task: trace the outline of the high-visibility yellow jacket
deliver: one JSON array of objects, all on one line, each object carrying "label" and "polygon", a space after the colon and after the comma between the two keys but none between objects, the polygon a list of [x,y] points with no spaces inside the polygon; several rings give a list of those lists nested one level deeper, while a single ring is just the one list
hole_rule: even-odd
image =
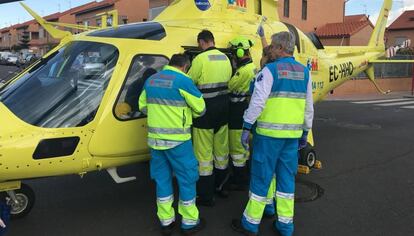
[{"label": "high-visibility yellow jacket", "polygon": [[254,78],[257,72],[257,69],[253,62],[252,63],[250,59],[247,64],[244,65],[239,67],[236,72],[230,80],[228,84],[228,86],[230,94],[230,98],[231,102],[239,102],[247,100],[247,97],[250,95],[249,92],[250,85]]},{"label": "high-visibility yellow jacket", "polygon": [[142,93],[139,99],[139,108],[148,115],[148,145],[152,148],[160,150],[164,150],[172,148],[186,141],[191,139],[191,132],[192,118],[201,116],[205,111],[205,103],[201,93],[195,86],[190,78],[186,74],[175,68],[167,65],[164,70],[150,77],[146,82]]},{"label": "high-visibility yellow jacket", "polygon": [[232,73],[232,69],[230,61],[226,55],[218,50],[214,48],[210,48],[200,54],[196,56],[192,62],[192,65],[188,73],[202,93],[205,99],[212,98],[225,94],[228,94],[228,81],[230,80]]},{"label": "high-visibility yellow jacket", "polygon": [[214,48],[210,48],[195,57],[190,68],[189,73],[194,82],[203,94],[203,98],[205,99],[207,110],[204,116],[194,120],[194,127],[202,129],[214,129],[216,130],[225,125],[228,124],[228,112],[229,108],[228,81],[230,80],[232,73],[232,69],[230,61],[225,54]]},{"label": "high-visibility yellow jacket", "polygon": [[244,116],[244,122],[243,127],[250,129],[257,120],[256,132],[258,134],[274,138],[300,138],[304,130],[308,130],[312,127],[313,113],[313,106],[311,82],[308,69],[299,63],[292,57],[285,57],[267,65],[257,77],[255,80],[255,87],[249,107]]}]

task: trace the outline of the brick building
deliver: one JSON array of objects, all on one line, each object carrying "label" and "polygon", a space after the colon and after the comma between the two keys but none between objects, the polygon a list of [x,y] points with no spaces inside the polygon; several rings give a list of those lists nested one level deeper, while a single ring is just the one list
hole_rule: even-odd
[{"label": "brick building", "polygon": [[[49,21],[91,26],[98,26],[102,25],[101,18],[99,14],[113,10],[118,10],[118,20],[119,24],[123,24],[151,20],[155,18],[160,13],[175,0],[105,0],[97,2],[95,1],[61,12],[44,17]],[[343,0],[315,0],[311,1],[303,0],[278,0],[279,7],[278,9],[281,20],[296,26],[305,32],[313,31],[327,23],[332,22],[341,22],[343,19],[345,5]],[[30,34],[30,48],[34,51],[43,54],[47,51],[54,45],[58,43],[58,41],[50,37],[46,31],[33,20],[0,30],[0,50],[9,50],[19,43],[22,34]],[[77,33],[81,30],[77,30],[66,28],[73,33]],[[108,25],[111,25],[113,18],[108,18]]]},{"label": "brick building", "polygon": [[[96,16],[102,13],[110,11],[117,9],[118,13],[118,20],[119,24],[125,24],[135,22],[147,21],[148,19],[149,0],[139,0],[141,1],[133,0],[105,0],[100,2],[94,2],[88,7],[77,11],[73,11],[72,14],[75,18],[76,24],[88,26],[101,26],[102,24],[100,16]],[[112,24],[113,19],[110,16],[108,19],[108,25]]]},{"label": "brick building", "polygon": [[329,23],[317,29],[316,32],[324,46],[363,46],[368,45],[369,40],[374,28],[374,26],[366,15],[352,15],[350,16],[345,16],[343,22]]},{"label": "brick building", "polygon": [[[345,7],[345,0],[314,0],[310,1],[306,0],[274,0],[278,2],[278,13],[281,21],[294,25],[304,32],[310,32],[330,22],[342,22],[344,17]],[[149,20],[153,19],[157,15],[168,5],[174,1],[172,0],[149,0]]]},{"label": "brick building", "polygon": [[281,21],[289,23],[294,25],[300,29],[304,32],[313,32],[327,23],[343,22],[344,18],[345,10],[345,0],[278,0],[278,10]]},{"label": "brick building", "polygon": [[[42,55],[52,48],[55,44],[56,45],[59,41],[53,38],[34,20],[32,20],[19,24],[17,24],[6,28],[0,29],[0,50],[11,50],[17,48],[23,35],[26,34],[29,36],[29,49],[33,51],[34,53]],[[76,23],[75,16],[71,14],[75,11],[89,7],[89,6],[95,2],[85,4],[68,10],[63,12],[56,13],[43,17],[46,21],[54,22],[74,24]]]},{"label": "brick building", "polygon": [[411,11],[406,11],[393,22],[387,29],[386,37],[387,39],[387,46],[395,46],[402,45],[404,41],[408,40],[406,39],[411,39],[411,42],[413,45],[414,41],[414,10],[409,10]]}]

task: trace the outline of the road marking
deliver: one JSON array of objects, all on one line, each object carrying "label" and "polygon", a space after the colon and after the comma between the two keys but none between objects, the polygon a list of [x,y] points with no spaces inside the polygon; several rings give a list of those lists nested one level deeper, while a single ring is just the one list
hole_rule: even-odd
[{"label": "road marking", "polygon": [[375,104],[378,106],[394,106],[409,105],[414,104],[414,100],[410,100],[412,101],[401,102],[391,103],[379,104]]},{"label": "road marking", "polygon": [[351,102],[354,104],[371,104],[380,103],[393,102],[406,101],[411,100],[413,99],[405,98],[403,99],[395,99],[379,100],[364,101],[358,102]]},{"label": "road marking", "polygon": [[403,107],[400,108],[407,109],[414,109],[414,106],[405,106]]}]

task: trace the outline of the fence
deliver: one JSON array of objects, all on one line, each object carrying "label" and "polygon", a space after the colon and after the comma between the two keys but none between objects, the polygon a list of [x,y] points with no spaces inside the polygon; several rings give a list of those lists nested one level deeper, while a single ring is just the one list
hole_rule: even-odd
[{"label": "fence", "polygon": [[[413,75],[413,63],[377,63],[379,64],[375,64],[375,77],[378,78],[411,78]],[[391,58],[393,60],[410,60],[414,59],[414,55],[397,55]],[[358,75],[356,79],[366,79],[367,77],[365,73],[362,73]]]}]

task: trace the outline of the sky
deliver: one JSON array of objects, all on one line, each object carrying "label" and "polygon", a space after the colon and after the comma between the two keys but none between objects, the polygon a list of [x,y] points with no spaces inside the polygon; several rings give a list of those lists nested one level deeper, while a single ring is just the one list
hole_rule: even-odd
[{"label": "sky", "polygon": [[[45,16],[57,12],[65,11],[71,7],[75,7],[94,0],[27,0],[23,1],[42,16]],[[12,24],[20,23],[33,19],[17,2],[0,5],[0,28],[6,27]],[[346,15],[359,14],[365,14],[370,15],[370,19],[375,23],[380,11],[383,0],[349,0],[346,5]],[[393,10],[390,15],[389,25],[393,21],[405,10],[414,10],[414,0],[394,0]],[[142,0],[135,0],[140,1]]]},{"label": "sky", "polygon": [[[69,7],[75,7],[95,0],[27,0],[22,1],[40,15],[43,16],[49,15],[60,11],[62,12],[71,8]],[[22,23],[33,19],[18,2],[11,2],[13,3],[0,4],[0,28],[7,27],[11,25],[11,24]]]},{"label": "sky", "polygon": [[[375,24],[380,11],[382,6],[383,0],[349,0],[346,5],[346,15],[362,14],[366,14],[370,16],[370,20]],[[393,5],[392,10],[389,16],[388,24],[390,24],[399,16],[406,10],[414,10],[414,0],[393,0]]]}]

